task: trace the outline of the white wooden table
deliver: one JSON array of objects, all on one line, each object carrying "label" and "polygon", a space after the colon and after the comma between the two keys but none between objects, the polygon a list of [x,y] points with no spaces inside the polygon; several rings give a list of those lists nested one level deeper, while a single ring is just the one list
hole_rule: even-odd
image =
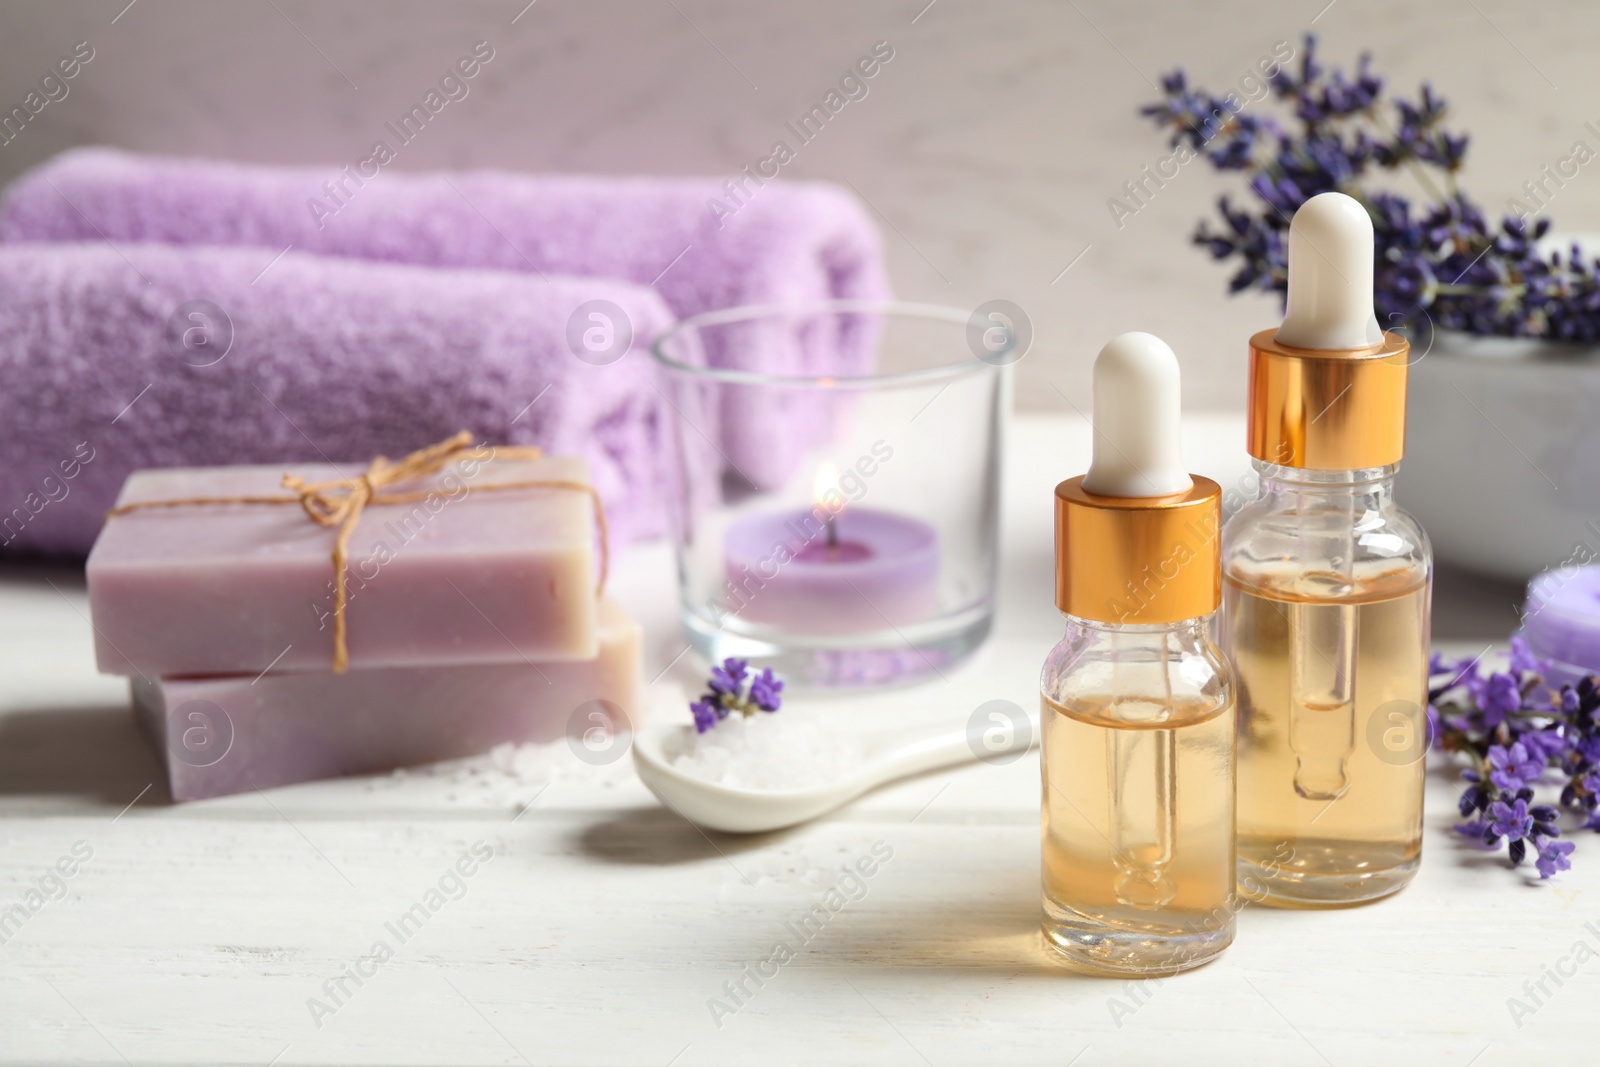
[{"label": "white wooden table", "polygon": [[[8,568],[0,580],[0,908],[22,899],[66,857],[74,873],[0,945],[0,1063],[458,1064],[1079,1063],[1451,1064],[1525,1062],[1591,1048],[1600,963],[1583,963],[1518,1030],[1507,1004],[1584,942],[1600,951],[1600,839],[1582,835],[1574,869],[1546,886],[1452,842],[1453,773],[1439,768],[1430,784],[1426,858],[1417,882],[1395,900],[1321,915],[1245,908],[1236,944],[1216,965],[1160,983],[1124,983],[1070,976],[1044,956],[1037,937],[1038,783],[1034,757],[908,780],[804,829],[750,839],[705,836],[659,807],[622,762],[605,771],[556,765],[553,785],[537,773],[439,772],[328,782],[176,807],[165,801],[155,758],[133,728],[122,682],[95,675],[82,579],[69,568]],[[964,720],[979,703],[999,697],[1032,706],[1038,669],[1060,626],[1049,596],[1052,484],[1086,467],[1088,433],[1080,421],[1023,419],[1013,426],[1006,487],[1004,580],[997,634],[975,662],[920,690],[794,706],[786,712],[855,721]],[[624,552],[614,587],[646,622],[653,673],[679,653],[666,546]],[[1237,420],[1192,419],[1187,442],[1191,465],[1229,485],[1247,472]],[[804,943],[789,928],[841,884],[853,897]],[[727,989],[783,940],[795,955],[736,1001]],[[389,925],[441,884],[446,891],[402,942]],[[841,874],[875,849],[883,859],[858,891]],[[491,856],[458,881],[447,873],[472,850]],[[682,662],[654,686],[693,685],[694,668]],[[379,963],[369,956],[381,940],[394,951]]]}]

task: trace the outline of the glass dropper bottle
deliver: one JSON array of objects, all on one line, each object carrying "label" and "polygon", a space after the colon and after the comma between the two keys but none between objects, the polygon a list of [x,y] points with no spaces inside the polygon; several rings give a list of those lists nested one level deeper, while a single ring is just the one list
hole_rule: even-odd
[{"label": "glass dropper bottle", "polygon": [[1409,345],[1400,335],[1381,331],[1373,313],[1374,238],[1368,211],[1350,196],[1330,191],[1307,200],[1290,223],[1286,317],[1280,329],[1260,332],[1250,340],[1249,450],[1260,477],[1260,496],[1230,519],[1223,534],[1224,641],[1239,681],[1239,863],[1241,891],[1250,898],[1287,907],[1335,907],[1382,898],[1406,886],[1420,863],[1425,756],[1431,552],[1422,527],[1394,505],[1393,482],[1402,457]]},{"label": "glass dropper bottle", "polygon": [[1212,635],[1220,596],[1219,556],[1220,492],[1216,482],[1185,473],[1179,453],[1179,366],[1171,349],[1149,333],[1127,333],[1103,347],[1094,365],[1094,455],[1089,472],[1056,487],[1057,605],[1066,618],[1066,635],[1047,657],[1041,680],[1043,927],[1045,942],[1078,969],[1096,973],[1151,977],[1183,971],[1210,961],[1234,939],[1235,837],[1234,693],[1230,673]]}]

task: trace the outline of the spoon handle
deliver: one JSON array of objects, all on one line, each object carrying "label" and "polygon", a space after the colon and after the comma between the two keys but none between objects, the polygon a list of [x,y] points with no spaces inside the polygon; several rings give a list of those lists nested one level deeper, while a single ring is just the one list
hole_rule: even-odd
[{"label": "spoon handle", "polygon": [[892,747],[879,765],[886,778],[896,778],[981,759],[989,759],[1015,752],[1025,751],[1037,743],[1039,736],[1038,712],[1032,711],[1015,728],[997,733],[976,724],[953,729],[947,726],[927,728],[903,737]]}]

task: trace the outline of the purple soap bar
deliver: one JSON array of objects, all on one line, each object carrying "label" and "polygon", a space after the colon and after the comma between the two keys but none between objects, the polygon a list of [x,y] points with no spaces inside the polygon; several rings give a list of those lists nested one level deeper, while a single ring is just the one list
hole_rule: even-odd
[{"label": "purple soap bar", "polygon": [[[537,480],[588,481],[584,461],[567,457],[485,462],[466,457],[432,477],[393,487],[385,492],[432,491],[422,502],[367,506],[349,544],[347,624],[350,667],[589,659],[596,654],[594,515],[590,496],[571,488],[485,489],[496,483]],[[334,592],[331,553],[336,529],[315,524],[297,503],[284,504],[210,504],[139,510],[110,518],[87,560],[87,580],[100,671],[146,677],[328,669],[332,660]],[[143,470],[128,478],[118,502],[249,496],[283,497],[281,466]],[[341,471],[329,466],[295,467],[293,473],[314,482],[362,471],[364,463]]]},{"label": "purple soap bar", "polygon": [[623,744],[609,734],[636,725],[641,707],[640,629],[612,601],[601,601],[598,656],[590,661],[354,669],[342,674],[304,672],[209,678],[132,679],[134,706],[141,725],[164,759],[174,800],[202,799],[305,781],[378,771],[480,753],[500,743],[545,742],[568,735],[582,751],[608,755],[597,743]]}]

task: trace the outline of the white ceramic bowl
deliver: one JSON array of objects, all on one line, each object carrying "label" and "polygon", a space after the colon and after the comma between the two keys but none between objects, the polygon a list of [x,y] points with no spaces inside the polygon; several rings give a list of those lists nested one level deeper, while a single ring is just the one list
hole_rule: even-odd
[{"label": "white ceramic bowl", "polygon": [[1439,559],[1485,574],[1522,581],[1551,565],[1600,559],[1600,345],[1572,345],[1520,339],[1481,337],[1439,331],[1425,353],[1414,353],[1409,382],[1407,447],[1397,487],[1398,502],[1424,524]]}]

